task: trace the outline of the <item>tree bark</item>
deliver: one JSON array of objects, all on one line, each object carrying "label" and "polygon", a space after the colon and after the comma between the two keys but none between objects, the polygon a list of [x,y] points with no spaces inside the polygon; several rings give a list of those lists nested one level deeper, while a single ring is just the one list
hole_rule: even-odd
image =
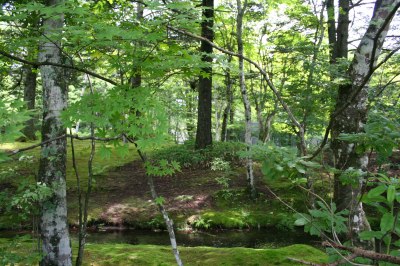
[{"label": "tree bark", "polygon": [[338,25],[337,24],[336,36],[335,57],[338,58],[347,58],[348,56],[348,47],[349,25],[349,5],[350,1],[346,0],[339,0]]},{"label": "tree bark", "polygon": [[[337,102],[335,112],[339,110],[345,105],[351,102],[347,108],[334,118],[332,129],[332,147],[335,159],[335,167],[340,170],[344,171],[350,168],[366,170],[368,163],[368,156],[365,154],[358,154],[355,150],[355,144],[337,139],[341,133],[347,133],[349,134],[363,132],[367,117],[367,109],[368,91],[367,84],[382,48],[383,43],[387,33],[391,19],[400,5],[400,0],[378,0],[375,5],[374,13],[368,28],[357,49],[348,72],[350,82],[339,87]],[[334,184],[334,198],[339,210],[347,208],[350,210],[349,223],[349,237],[354,242],[358,241],[357,237],[359,232],[369,228],[362,205],[358,200],[363,184],[363,179],[361,175],[354,186],[341,184],[340,174],[336,174]]]},{"label": "tree bark", "polygon": [[[228,124],[232,124],[233,122],[233,107],[232,109],[233,101],[233,92],[232,88],[233,86],[233,82],[231,78],[230,71],[228,68],[225,73],[226,98],[227,104],[224,110],[223,115],[223,119],[221,129],[221,141],[225,141],[225,142],[229,140],[229,133]],[[231,62],[232,57],[231,56],[227,62]]]},{"label": "tree bark", "polygon": [[194,116],[196,105],[195,107],[195,102],[190,95],[196,90],[198,84],[198,80],[197,79],[193,79],[188,81],[190,89],[187,92],[187,96],[185,100],[186,104],[186,114],[185,112],[186,120],[186,128],[189,140],[193,140],[195,136],[194,132],[196,127],[195,126],[195,114]]},{"label": "tree bark", "polygon": [[[41,204],[41,236],[43,244],[43,257],[40,265],[71,265],[72,263],[70,242],[67,219],[66,184],[66,136],[42,145],[39,169],[39,180],[53,189],[53,194]],[[48,65],[42,65],[40,69],[43,87],[43,110],[42,141],[52,139],[66,134],[66,130],[61,121],[60,115],[67,105],[67,87],[64,69],[59,67]],[[64,19],[62,14],[46,19],[43,23],[43,34],[52,40],[41,43],[39,51],[39,61],[42,62],[46,61],[58,64],[62,64],[62,57],[60,48],[61,42],[61,36]],[[52,0],[47,3],[49,7],[55,6],[63,2],[60,0]]]},{"label": "tree bark", "polygon": [[[199,87],[198,110],[198,117],[196,134],[195,149],[203,149],[208,146],[212,145],[212,133],[211,131],[212,123],[212,67],[211,65],[202,69],[203,74],[199,78]],[[203,16],[203,20],[201,24],[201,36],[213,42],[214,34],[213,28],[214,20],[214,0],[202,0]],[[212,45],[202,39],[200,50],[203,54],[202,61],[211,64],[212,62]]]},{"label": "tree bark", "polygon": [[[26,104],[27,109],[33,111],[35,108],[35,103],[37,80],[37,73],[38,67],[30,65],[24,65],[24,73],[25,75],[23,83],[24,91],[24,101]],[[36,140],[37,138],[35,134],[36,130],[35,127],[36,117],[33,117],[26,122],[22,132],[25,136],[21,139],[22,141],[29,140]],[[28,19],[29,23],[34,30],[29,34],[33,37],[37,37],[37,32],[34,32],[39,30],[39,17],[37,14],[31,13]],[[27,59],[37,59],[38,46],[37,42],[33,42],[33,44],[31,47],[27,47]]]},{"label": "tree bark", "polygon": [[[37,84],[36,80],[37,78],[37,68],[30,66],[25,66],[24,70],[25,76],[23,84],[24,88],[24,101],[28,110],[34,110],[35,108],[36,86]],[[36,118],[31,118],[26,122],[22,132],[25,136],[22,140],[36,140],[37,138],[35,134],[36,128],[35,130],[35,126]]]},{"label": "tree bark", "polygon": [[334,0],[327,0],[326,4],[328,21],[327,23],[328,35],[330,62],[332,64],[336,62],[337,55],[335,50],[336,40],[336,28],[335,9]]},{"label": "tree bark", "polygon": [[[251,107],[247,92],[245,81],[244,68],[244,62],[243,57],[239,56],[239,84],[243,102],[245,111],[245,142],[247,146],[247,151],[250,152],[252,144],[251,127]],[[238,12],[237,17],[237,26],[236,30],[237,38],[238,54],[243,56],[243,42],[242,38],[243,24],[243,18],[247,4],[247,0],[244,1],[243,6],[241,0],[237,0],[237,8]],[[246,168],[247,180],[249,188],[251,192],[251,196],[254,198],[256,197],[256,193],[254,176],[253,171],[253,164],[252,159],[250,154],[246,158]]]}]

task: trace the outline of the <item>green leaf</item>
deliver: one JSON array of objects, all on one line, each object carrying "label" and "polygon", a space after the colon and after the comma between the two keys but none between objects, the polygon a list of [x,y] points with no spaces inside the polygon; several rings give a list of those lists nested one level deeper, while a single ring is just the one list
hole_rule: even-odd
[{"label": "green leaf", "polygon": [[398,240],[394,242],[393,245],[398,246],[396,247],[400,247],[400,240]]},{"label": "green leaf", "polygon": [[294,226],[303,226],[308,223],[310,222],[305,218],[303,217],[298,219],[297,219],[294,224],[296,225]]},{"label": "green leaf", "polygon": [[390,213],[385,213],[382,217],[381,219],[380,226],[382,232],[387,232],[391,230],[393,226],[394,222],[394,218],[392,214]]},{"label": "green leaf", "polygon": [[110,159],[112,154],[111,149],[105,146],[105,145],[101,145],[103,146],[100,146],[99,150],[99,154],[102,159]]},{"label": "green leaf", "polygon": [[379,186],[372,189],[368,192],[367,197],[371,198],[376,197],[380,195],[385,192],[387,188],[386,185],[379,185]]},{"label": "green leaf", "polygon": [[392,203],[395,199],[396,193],[396,189],[394,185],[389,185],[387,192],[387,198],[388,202]]},{"label": "green leaf", "polygon": [[364,231],[360,233],[359,236],[361,240],[370,240],[374,238],[381,239],[384,234],[383,232],[379,231]]},{"label": "green leaf", "polygon": [[158,205],[163,205],[165,201],[165,198],[161,196],[160,196],[155,199],[155,203]]}]

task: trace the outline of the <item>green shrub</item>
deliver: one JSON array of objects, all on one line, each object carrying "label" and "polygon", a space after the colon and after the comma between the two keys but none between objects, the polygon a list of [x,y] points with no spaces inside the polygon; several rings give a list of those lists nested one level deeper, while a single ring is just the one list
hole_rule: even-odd
[{"label": "green shrub", "polygon": [[151,154],[150,159],[155,161],[164,160],[173,160],[179,163],[182,167],[186,168],[197,167],[211,167],[211,162],[217,158],[219,158],[230,163],[234,165],[242,165],[242,160],[239,156],[240,152],[245,150],[245,144],[238,142],[215,142],[212,146],[202,150],[194,150],[194,142],[185,142],[185,144],[171,146],[160,150],[155,152]]}]

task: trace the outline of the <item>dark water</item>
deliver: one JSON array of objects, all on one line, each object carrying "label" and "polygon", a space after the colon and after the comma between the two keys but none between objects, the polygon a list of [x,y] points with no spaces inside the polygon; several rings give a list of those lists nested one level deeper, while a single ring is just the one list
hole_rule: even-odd
[{"label": "dark water", "polygon": [[[279,247],[295,244],[301,244],[318,245],[318,239],[309,236],[301,231],[281,231],[274,229],[263,229],[259,230],[249,230],[235,231],[229,230],[198,232],[189,232],[177,231],[176,234],[178,245],[191,247],[198,246],[223,247],[243,247],[256,248]],[[138,230],[114,230],[110,229],[108,230],[88,233],[87,243],[119,243],[134,244],[170,245],[168,232],[164,231]],[[5,231],[0,231],[0,237],[10,238],[20,233]],[[77,238],[77,233],[71,233],[73,238]]]},{"label": "dark water", "polygon": [[[265,247],[279,247],[294,244],[302,244],[317,245],[317,239],[311,237],[300,231],[289,232],[285,231],[269,230],[258,230],[236,231],[229,230],[219,231],[196,232],[186,233],[188,232],[177,231],[176,234],[178,245],[191,247],[196,246],[225,247],[248,247],[252,248]],[[88,237],[88,242],[97,243],[118,243],[139,244],[170,245],[168,232],[164,231],[159,232],[139,230],[109,230],[104,232],[98,232],[90,233]]]}]

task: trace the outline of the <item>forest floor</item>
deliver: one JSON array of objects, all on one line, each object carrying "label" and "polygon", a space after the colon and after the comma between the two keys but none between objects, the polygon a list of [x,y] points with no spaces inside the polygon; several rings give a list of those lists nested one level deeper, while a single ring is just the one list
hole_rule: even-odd
[{"label": "forest floor", "polygon": [[[245,169],[239,166],[233,167],[229,172],[213,171],[208,167],[184,168],[173,176],[161,177],[154,177],[154,183],[158,194],[165,199],[165,205],[178,230],[217,229],[246,229],[266,227],[273,227],[290,232],[293,228],[294,219],[292,210],[283,204],[271,193],[269,188],[291,207],[299,211],[305,211],[307,194],[295,187],[286,178],[266,182],[256,164],[257,187],[259,194],[258,200],[252,200],[246,188],[246,176]],[[151,198],[149,186],[143,165],[136,154],[135,150],[132,146],[128,157],[119,157],[113,153],[107,158],[95,157],[95,181],[89,204],[89,217],[91,229],[95,230],[106,226],[125,228],[164,229],[164,222]],[[180,249],[185,265],[300,265],[289,258],[294,258],[321,263],[326,261],[326,255],[321,251],[308,245],[294,245],[286,247],[273,249],[186,247]],[[85,265],[174,265],[175,263],[169,247],[154,245],[135,245],[108,243],[88,243],[85,253]],[[0,190],[7,188],[11,189],[26,180],[33,184],[37,171],[39,156],[39,148],[24,154],[24,159],[17,155],[10,161],[0,165],[0,173],[5,176],[0,181]],[[68,213],[70,224],[76,228],[78,217],[76,178],[72,167],[71,154],[69,149],[67,172],[67,181]],[[35,243],[16,240],[16,245],[12,244],[11,239],[0,239],[0,258],[21,254],[25,256],[27,251],[35,248]],[[82,188],[87,186],[87,160],[90,150],[87,142],[76,143],[75,150]],[[0,215],[0,228],[17,229],[15,217]],[[31,145],[32,143],[16,143],[0,146],[4,150],[13,150]],[[217,180],[223,176],[229,185],[224,188]],[[76,255],[76,241],[72,240],[74,251]]]},{"label": "forest floor", "polygon": [[[208,168],[200,168],[194,169],[186,168],[172,176],[160,177],[154,177],[154,182],[158,195],[164,198],[166,207],[178,228],[184,230],[218,228],[255,228],[273,226],[292,228],[293,216],[290,210],[279,202],[269,191],[269,185],[277,193],[290,205],[304,211],[305,196],[295,188],[286,183],[275,182],[267,185],[262,179],[261,171],[256,170],[257,186],[259,197],[255,201],[250,198],[246,186],[246,178],[245,169],[238,167],[227,176],[224,172],[213,171]],[[164,223],[156,205],[152,201],[145,171],[141,161],[136,160],[100,175],[96,176],[96,184],[90,198],[89,216],[90,222],[93,226],[113,226],[154,229],[164,227]],[[77,224],[77,196],[76,189],[70,187],[68,194],[70,220],[73,224]],[[223,176],[229,180],[229,188],[224,188],[216,179]]]},{"label": "forest floor", "polygon": [[[256,185],[260,196],[255,200],[251,199],[246,188],[246,177],[245,168],[238,166],[234,167],[228,172],[214,171],[207,167],[186,168],[172,176],[154,178],[157,193],[165,199],[165,205],[174,221],[177,228],[183,230],[219,228],[234,229],[256,228],[273,226],[286,230],[292,230],[294,220],[292,210],[285,206],[269,192],[269,188],[291,207],[299,211],[305,211],[307,194],[292,185],[288,179],[279,179],[266,182],[256,164]],[[113,151],[106,159],[102,157],[97,153],[94,160],[95,180],[89,203],[89,217],[90,225],[94,228],[101,226],[111,226],[150,229],[164,228],[164,222],[156,206],[152,201],[143,165],[136,153],[134,147],[130,147],[128,156],[120,156]],[[0,188],[15,187],[23,180],[34,180],[37,172],[39,157],[39,148],[24,153],[22,161],[21,154],[13,157],[11,161],[0,165],[1,173],[12,178],[1,178],[0,183]],[[67,190],[69,218],[71,226],[76,226],[78,219],[78,200],[76,185],[76,178],[72,164],[70,148],[68,152],[67,177]],[[90,152],[89,141],[75,142],[75,152],[77,165],[81,181],[81,187],[86,188],[87,180],[87,162]],[[2,216],[0,220],[1,228],[15,228],[15,219]],[[32,143],[13,143],[0,146],[4,150],[13,150],[32,145]],[[221,177],[227,180],[228,187],[224,187],[216,181]]]}]

